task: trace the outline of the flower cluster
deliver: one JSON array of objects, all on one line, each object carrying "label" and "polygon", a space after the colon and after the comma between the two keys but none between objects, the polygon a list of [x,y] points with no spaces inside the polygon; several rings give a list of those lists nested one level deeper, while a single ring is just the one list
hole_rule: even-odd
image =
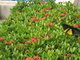
[{"label": "flower cluster", "polygon": [[73,54],[69,53],[65,53],[62,55],[67,56],[65,55],[71,56]]},{"label": "flower cluster", "polygon": [[37,37],[33,37],[31,38],[32,42],[36,42],[40,40],[40,39],[37,38]]},{"label": "flower cluster", "polygon": [[27,58],[24,60],[41,60],[41,57],[39,56],[35,56],[31,58]]},{"label": "flower cluster", "polygon": [[5,38],[1,37],[0,36],[0,40],[3,40]]}]

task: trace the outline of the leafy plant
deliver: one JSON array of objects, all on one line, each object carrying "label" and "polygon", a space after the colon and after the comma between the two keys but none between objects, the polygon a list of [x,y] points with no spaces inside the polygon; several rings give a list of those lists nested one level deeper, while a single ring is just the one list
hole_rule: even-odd
[{"label": "leafy plant", "polygon": [[80,13],[77,9],[72,3],[68,2],[64,5],[61,3],[56,4],[55,2],[49,1],[48,2],[35,0],[31,3],[30,1],[24,2],[19,1],[16,6],[13,7],[13,9],[11,9],[11,14],[7,19],[7,20],[1,23],[0,26],[0,59],[3,60],[25,60],[29,59],[44,60],[79,60],[80,56],[80,38],[78,35],[78,37],[66,35],[63,31],[62,25],[60,24],[65,23],[71,25],[78,24],[80,21],[80,17],[79,13]]}]

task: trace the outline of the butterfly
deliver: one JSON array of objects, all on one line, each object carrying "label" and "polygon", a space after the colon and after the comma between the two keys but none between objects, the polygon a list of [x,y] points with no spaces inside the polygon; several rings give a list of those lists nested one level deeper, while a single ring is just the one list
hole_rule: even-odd
[{"label": "butterfly", "polygon": [[71,35],[80,36],[80,30],[71,26],[66,24],[62,24],[64,31],[66,34]]}]

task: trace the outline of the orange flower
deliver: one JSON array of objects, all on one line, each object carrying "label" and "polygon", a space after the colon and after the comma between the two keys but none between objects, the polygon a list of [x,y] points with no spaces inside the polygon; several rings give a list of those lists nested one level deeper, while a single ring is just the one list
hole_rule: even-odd
[{"label": "orange flower", "polygon": [[49,16],[48,12],[47,14],[46,12],[45,17]]},{"label": "orange flower", "polygon": [[67,14],[67,12],[65,11],[62,12],[65,14]]},{"label": "orange flower", "polygon": [[48,7],[43,8],[46,10],[50,10],[50,8]]},{"label": "orange flower", "polygon": [[74,27],[80,28],[80,24],[76,24],[76,25],[71,26]]},{"label": "orange flower", "polygon": [[45,37],[45,35],[43,34],[40,36]]},{"label": "orange flower", "polygon": [[64,17],[66,15],[64,14],[60,14],[60,17]]},{"label": "orange flower", "polygon": [[32,58],[27,58],[24,60],[35,60]]},{"label": "orange flower", "polygon": [[9,45],[10,45],[13,43],[11,42],[6,43]]},{"label": "orange flower", "polygon": [[45,20],[45,18],[40,18],[41,20]]},{"label": "orange flower", "polygon": [[33,22],[37,21],[35,18],[31,18],[31,21],[35,21]]},{"label": "orange flower", "polygon": [[35,16],[31,17],[34,18],[38,18]]},{"label": "orange flower", "polygon": [[30,44],[32,42],[30,41],[26,41],[26,43]]},{"label": "orange flower", "polygon": [[47,24],[51,27],[53,27],[53,24],[55,24],[51,22]]},{"label": "orange flower", "polygon": [[10,45],[12,44],[14,40],[10,40],[7,44]]},{"label": "orange flower", "polygon": [[33,58],[36,60],[41,60],[41,57],[39,56],[34,56]]},{"label": "orange flower", "polygon": [[75,18],[79,18],[79,15],[78,14],[74,15],[77,17]]},{"label": "orange flower", "polygon": [[46,1],[38,1],[41,3],[46,3]]}]

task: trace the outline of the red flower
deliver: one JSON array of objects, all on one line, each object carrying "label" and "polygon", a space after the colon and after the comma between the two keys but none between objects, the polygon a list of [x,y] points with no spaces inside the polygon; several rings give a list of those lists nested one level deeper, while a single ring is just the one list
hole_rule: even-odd
[{"label": "red flower", "polygon": [[41,3],[46,3],[46,1],[38,1]]},{"label": "red flower", "polygon": [[34,18],[30,18],[32,19],[30,20],[35,22],[37,20]]},{"label": "red flower", "polygon": [[33,37],[31,38],[32,42],[37,42],[39,39],[37,37]]},{"label": "red flower", "polygon": [[51,22],[47,24],[51,27],[53,26],[53,23]]},{"label": "red flower", "polygon": [[45,37],[45,35],[43,34],[40,36]]},{"label": "red flower", "polygon": [[49,16],[48,12],[47,14],[46,12],[45,17]]},{"label": "red flower", "polygon": [[79,18],[79,15],[78,14],[74,15],[77,17],[75,18]]},{"label": "red flower", "polygon": [[35,16],[31,17],[34,18],[38,18]]},{"label": "red flower", "polygon": [[69,53],[66,55],[70,56],[73,54]]},{"label": "red flower", "polygon": [[43,8],[46,10],[50,10],[50,8],[48,7]]},{"label": "red flower", "polygon": [[10,40],[10,42],[13,42],[15,40]]},{"label": "red flower", "polygon": [[0,40],[3,40],[5,38],[1,37],[0,36]]},{"label": "red flower", "polygon": [[10,45],[12,44],[14,40],[10,40],[7,44]]},{"label": "red flower", "polygon": [[32,58],[27,58],[24,60],[35,60]]},{"label": "red flower", "polygon": [[41,20],[45,20],[45,18],[40,18]]},{"label": "red flower", "polygon": [[9,45],[10,45],[13,43],[11,42],[6,43]]},{"label": "red flower", "polygon": [[37,21],[37,17],[35,16],[34,15],[31,19],[31,21],[35,21],[33,22]]},{"label": "red flower", "polygon": [[80,43],[80,40],[77,41]]},{"label": "red flower", "polygon": [[66,15],[64,14],[60,14],[61,17],[64,17]]},{"label": "red flower", "polygon": [[37,60],[41,60],[41,57],[39,56],[34,56],[33,58]]}]

